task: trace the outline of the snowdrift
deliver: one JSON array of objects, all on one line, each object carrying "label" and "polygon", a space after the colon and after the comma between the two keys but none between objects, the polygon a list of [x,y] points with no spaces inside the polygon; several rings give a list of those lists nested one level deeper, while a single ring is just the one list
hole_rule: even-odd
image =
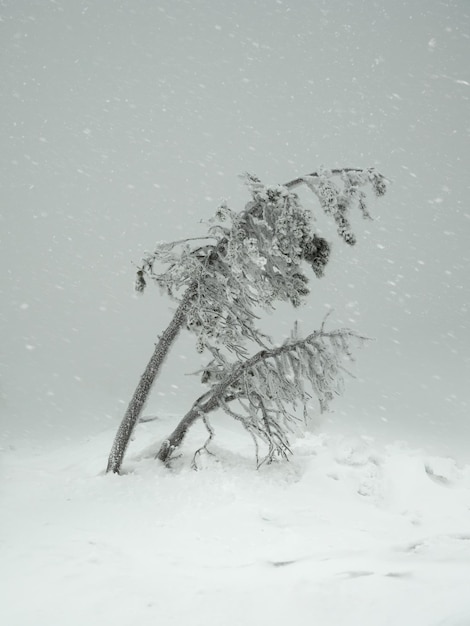
[{"label": "snowdrift", "polygon": [[199,472],[189,468],[200,432],[194,433],[170,471],[151,459],[151,452],[175,421],[165,418],[138,426],[138,449],[130,449],[123,476],[105,475],[103,471],[113,432],[50,451],[19,447],[4,450],[1,488],[2,598],[0,603],[3,623],[12,626],[139,626],[185,624],[211,626],[302,625],[339,626],[468,626],[470,622],[470,467],[397,444],[382,448],[367,438],[349,439],[310,433],[296,442],[291,462],[264,466],[256,471],[249,438],[225,425],[211,455],[198,456]]}]

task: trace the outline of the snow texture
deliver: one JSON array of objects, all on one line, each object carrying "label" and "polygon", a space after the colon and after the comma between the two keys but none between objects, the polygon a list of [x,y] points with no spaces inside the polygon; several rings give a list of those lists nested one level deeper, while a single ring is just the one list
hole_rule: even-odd
[{"label": "snow texture", "polygon": [[[188,469],[193,447],[205,431],[196,429],[171,472],[150,458],[155,444],[140,454],[130,454],[123,477],[102,472],[112,432],[50,452],[24,448],[4,451],[3,462],[0,575],[2,623],[12,626],[134,626],[193,624],[199,626],[311,625],[334,626],[467,626],[470,622],[468,583],[470,576],[470,467],[460,467],[451,459],[433,457],[397,444],[382,449],[366,438],[348,439],[310,433],[296,443],[291,463],[268,465],[257,471],[252,456],[248,456],[246,436],[228,423],[217,426],[222,442],[212,449],[216,456],[201,455],[198,472]],[[166,435],[176,416],[140,423],[138,440],[152,443]]]}]

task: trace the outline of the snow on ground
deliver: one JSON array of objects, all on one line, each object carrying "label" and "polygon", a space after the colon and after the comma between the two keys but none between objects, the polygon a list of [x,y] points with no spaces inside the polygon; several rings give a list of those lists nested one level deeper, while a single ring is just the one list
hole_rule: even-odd
[{"label": "snow on ground", "polygon": [[168,433],[175,421],[169,417],[139,425],[136,439],[125,462],[125,476],[104,475],[103,470],[114,432],[108,431],[88,441],[76,442],[55,450],[36,450],[20,445],[2,452],[1,508],[0,615],[7,626],[128,626],[181,625],[206,626],[302,625],[337,626],[470,626],[470,467],[460,467],[451,459],[432,457],[397,444],[381,449],[370,440],[342,438],[309,433],[295,443],[293,460],[255,470],[249,439],[225,423],[212,448],[216,456],[200,456],[200,471],[190,470],[191,448],[202,433],[196,431],[171,471],[139,451]]}]

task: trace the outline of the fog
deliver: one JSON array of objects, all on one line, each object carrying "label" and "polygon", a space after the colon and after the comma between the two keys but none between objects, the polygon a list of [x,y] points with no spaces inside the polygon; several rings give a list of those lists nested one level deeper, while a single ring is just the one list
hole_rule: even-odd
[{"label": "fog", "polygon": [[[329,308],[334,308],[331,325],[349,325],[376,339],[356,356],[355,375],[324,424],[373,437],[398,438],[468,459],[470,330],[469,323],[469,184],[470,6],[466,0],[362,1],[177,0],[53,1],[4,0],[0,3],[1,127],[1,437],[6,445],[25,440],[41,442],[86,435],[117,425],[160,332],[170,318],[173,304],[153,287],[140,299],[133,294],[134,264],[159,241],[197,234],[223,198],[234,208],[242,208],[249,195],[236,175],[247,170],[269,183],[281,183],[321,167],[375,167],[392,181],[386,198],[370,202],[375,222],[365,223],[356,215],[357,247],[348,249],[322,219],[315,198],[306,191],[301,194],[334,244],[332,260],[323,279],[312,279],[312,293],[305,307],[295,312],[287,306],[267,321],[268,330],[281,341],[296,318],[307,332],[316,328]],[[151,413],[184,411],[198,392],[198,381],[185,375],[198,367],[191,335],[182,335],[146,409]]]}]

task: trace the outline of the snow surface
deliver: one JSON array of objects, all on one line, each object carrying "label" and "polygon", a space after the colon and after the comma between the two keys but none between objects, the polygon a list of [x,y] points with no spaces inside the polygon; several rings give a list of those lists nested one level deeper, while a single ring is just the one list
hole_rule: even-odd
[{"label": "snow surface", "polygon": [[190,469],[193,452],[204,439],[204,433],[197,425],[171,471],[154,461],[151,453],[175,425],[176,415],[140,424],[120,476],[103,474],[114,431],[108,430],[90,439],[47,450],[20,445],[2,452],[1,503],[0,613],[7,626],[134,626],[185,624],[210,626],[312,624],[323,626],[468,626],[470,622],[470,467],[395,443],[384,448],[369,438],[343,438],[329,434],[308,433],[296,441],[291,461],[255,469],[250,440],[227,420],[218,425],[212,455],[199,455],[199,472]]}]

